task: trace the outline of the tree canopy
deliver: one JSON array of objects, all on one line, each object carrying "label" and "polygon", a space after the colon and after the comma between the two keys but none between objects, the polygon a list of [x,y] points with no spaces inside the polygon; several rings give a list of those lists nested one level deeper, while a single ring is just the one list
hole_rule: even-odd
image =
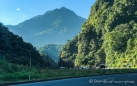
[{"label": "tree canopy", "polygon": [[[90,14],[88,20],[82,25],[82,29],[78,36],[64,45],[62,50],[60,53],[60,57],[65,64],[69,61],[73,62],[73,66],[78,66],[87,65],[91,67],[95,67],[97,65],[101,64],[105,64],[110,67],[128,67],[130,63],[133,68],[137,66],[137,39],[137,10],[136,12],[137,6],[137,1],[135,0],[97,0],[93,6],[92,6]],[[123,61],[125,61],[128,63],[123,63]],[[74,57],[73,58],[73,59],[70,58]]]}]

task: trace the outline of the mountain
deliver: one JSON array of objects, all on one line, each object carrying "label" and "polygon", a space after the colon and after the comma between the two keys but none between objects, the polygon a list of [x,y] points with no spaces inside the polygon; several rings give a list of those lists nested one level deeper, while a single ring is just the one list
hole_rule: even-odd
[{"label": "mountain", "polygon": [[45,12],[43,15],[39,15],[32,18],[23,22],[13,26],[11,25],[7,25],[8,28],[9,26],[9,30],[18,35],[22,37],[23,37],[24,41],[32,43],[35,47],[39,48],[39,47],[44,45],[45,44],[55,43],[56,44],[65,44],[67,41],[68,40],[72,39],[74,36],[80,32],[82,24],[87,20],[77,15],[72,11],[64,7],[63,7],[59,9],[53,9],[55,10]]},{"label": "mountain", "polygon": [[59,59],[59,53],[63,45],[59,44],[45,44],[45,45],[40,47],[39,49],[39,53],[42,55],[47,55],[51,58],[57,63],[58,63]]},{"label": "mountain", "polygon": [[55,61],[57,60],[53,58],[55,57],[52,57],[48,54],[42,54],[41,56],[43,57],[45,62],[46,62],[47,66],[46,64],[46,68],[58,68],[59,67],[58,62],[59,61]]},{"label": "mountain", "polygon": [[61,59],[60,65],[71,66],[81,66],[86,65],[92,67],[99,66],[97,65],[103,64],[107,65],[109,67],[120,67],[120,68],[124,67],[128,67],[137,68],[137,19],[137,0],[97,0],[92,7],[91,10],[90,14],[87,21],[82,25],[82,29],[80,33],[72,40],[71,40],[66,44],[64,45],[62,50],[59,55]]},{"label": "mountain", "polygon": [[31,66],[34,67],[41,68],[45,66],[46,64],[44,60],[37,50],[36,49],[36,48],[31,45],[31,43],[24,42],[22,38],[22,37],[19,36],[14,34],[8,30],[8,27],[5,27],[1,22],[0,25],[0,58],[5,59],[7,62],[17,64],[19,65],[30,66],[30,60],[31,62]]}]

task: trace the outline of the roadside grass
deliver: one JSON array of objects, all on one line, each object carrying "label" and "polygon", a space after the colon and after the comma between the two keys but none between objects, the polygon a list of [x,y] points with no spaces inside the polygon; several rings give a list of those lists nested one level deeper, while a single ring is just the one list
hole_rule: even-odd
[{"label": "roadside grass", "polygon": [[[65,70],[59,69],[49,69],[38,71],[35,70],[35,72],[33,68],[30,72],[30,74],[31,78],[30,76],[31,81],[40,80],[50,80],[59,79],[73,77],[91,76],[96,75],[114,74],[125,73],[133,73],[137,72],[137,69],[99,69],[101,70],[97,69],[91,70],[92,69],[88,70],[75,70],[63,69]],[[29,80],[29,71],[22,71],[22,72],[6,73],[0,74],[0,84],[5,83],[24,82]]]},{"label": "roadside grass", "polygon": [[24,82],[28,82],[29,80],[29,73],[30,75],[30,81],[47,80],[64,79],[62,78],[78,77],[86,76],[101,75],[110,74],[127,73],[137,73],[137,69],[87,69],[89,70],[81,69],[83,70],[71,69],[72,70],[68,69],[37,69],[33,67],[32,66],[30,70],[30,67],[21,65],[11,64],[13,63],[8,63],[8,62],[4,60],[0,60],[0,84],[7,83]]}]

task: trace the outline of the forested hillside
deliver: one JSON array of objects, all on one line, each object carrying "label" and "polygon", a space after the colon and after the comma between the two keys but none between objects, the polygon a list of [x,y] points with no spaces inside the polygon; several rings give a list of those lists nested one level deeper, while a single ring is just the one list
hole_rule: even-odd
[{"label": "forested hillside", "polygon": [[45,66],[47,64],[44,61],[44,60],[40,55],[38,51],[37,51],[35,47],[34,47],[29,43],[24,42],[21,36],[20,38],[19,36],[14,34],[8,30],[8,28],[4,26],[4,25],[0,23],[0,58],[1,58],[11,63],[17,64],[19,65],[30,66],[30,60],[31,62],[31,66],[34,67],[41,68]]},{"label": "forested hillside", "polygon": [[24,39],[24,41],[32,43],[32,45],[36,47],[37,49],[46,44],[54,43],[55,44],[63,44],[67,43],[67,40],[72,40],[74,36],[80,32],[82,24],[87,20],[79,16],[69,9],[63,7],[59,9],[56,9],[48,11],[41,15],[36,16],[30,19],[20,23],[17,25],[7,25],[8,28],[9,26],[9,30],[16,34],[20,36]]},{"label": "forested hillside", "polygon": [[66,44],[65,45],[60,53],[60,58],[62,59],[62,63],[67,64],[66,66],[80,66],[87,65],[91,67],[93,67],[97,66],[102,63],[105,64],[110,67],[137,67],[137,9],[137,0],[97,0],[95,4],[91,7],[91,11],[88,19],[82,26],[82,30],[74,39],[70,41]]},{"label": "forested hillside", "polygon": [[59,52],[60,52],[63,45],[61,44],[45,44],[45,45],[40,47],[39,50],[40,54],[43,55],[47,55],[51,58],[57,63],[58,63],[59,59]]}]

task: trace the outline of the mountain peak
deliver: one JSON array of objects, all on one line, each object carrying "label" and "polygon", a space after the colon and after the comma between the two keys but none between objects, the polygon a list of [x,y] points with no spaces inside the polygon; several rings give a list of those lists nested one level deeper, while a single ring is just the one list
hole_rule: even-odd
[{"label": "mountain peak", "polygon": [[57,10],[55,11],[67,12],[67,11],[70,12],[68,11],[72,12],[73,12],[73,11],[65,7],[61,7],[61,8],[58,9],[58,8],[52,11],[54,11]]},{"label": "mountain peak", "polygon": [[[80,17],[72,11],[66,8],[67,7],[62,7],[60,8],[56,8],[56,9],[45,12],[43,15],[39,15],[34,17],[19,24],[15,27],[13,26],[9,26],[10,30],[23,37],[25,41],[32,43],[34,46],[39,47],[42,45],[44,45],[46,43],[57,43],[64,44],[67,40],[65,39],[71,39],[80,31],[81,25],[87,20],[81,17]],[[23,34],[25,33],[28,33],[28,35]],[[67,34],[64,33],[69,33],[69,37]],[[27,38],[29,37],[34,37],[32,38]],[[37,42],[34,40],[38,40]],[[51,40],[46,40],[49,39]],[[31,39],[33,40],[30,40]]]},{"label": "mountain peak", "polygon": [[59,8],[62,9],[67,9],[69,8],[63,7]]},{"label": "mountain peak", "polygon": [[51,15],[51,13],[56,14],[69,14],[70,15],[71,14],[76,15],[75,12],[65,7],[60,7],[62,8],[56,8],[56,9],[45,12],[44,15],[49,15],[47,14]]}]

